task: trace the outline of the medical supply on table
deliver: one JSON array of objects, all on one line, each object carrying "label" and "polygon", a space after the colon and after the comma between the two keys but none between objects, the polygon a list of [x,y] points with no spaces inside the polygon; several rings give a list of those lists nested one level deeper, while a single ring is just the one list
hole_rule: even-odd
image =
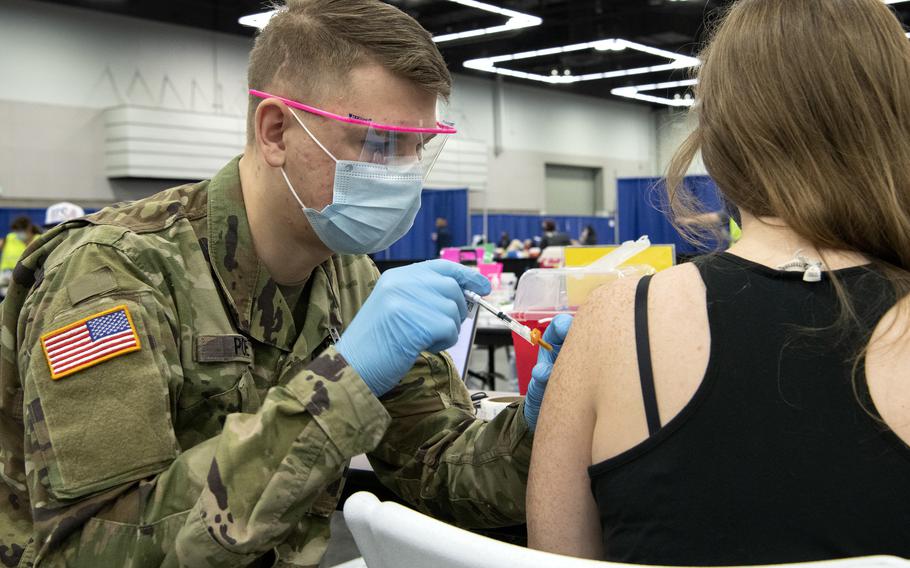
[{"label": "medical supply on table", "polygon": [[[595,289],[623,278],[637,277],[655,272],[652,267],[645,265],[625,265],[625,263],[650,247],[650,240],[645,236],[636,241],[628,241],[615,250],[587,266],[529,270],[521,278],[517,287],[515,301],[510,316],[520,325],[543,333],[558,314],[574,314]],[[520,334],[513,335],[519,392],[523,394],[527,392],[533,368],[538,359],[538,349],[522,340]]]},{"label": "medical supply on table", "polygon": [[483,262],[485,252],[482,247],[450,247],[440,250],[440,258],[458,263],[467,264],[474,263],[475,265],[479,262]]},{"label": "medical supply on table", "polygon": [[484,298],[493,306],[503,306],[502,310],[508,312],[504,306],[509,305],[514,301],[515,287],[517,284],[517,279],[514,273],[484,274],[491,281],[492,287],[492,293]]},{"label": "medical supply on table", "polygon": [[477,294],[471,291],[465,291],[465,297],[469,301],[479,305],[493,314],[504,323],[513,332],[535,347],[539,345],[548,351],[552,351],[552,346],[542,338],[541,330],[534,330],[519,323],[495,306],[486,301]]}]

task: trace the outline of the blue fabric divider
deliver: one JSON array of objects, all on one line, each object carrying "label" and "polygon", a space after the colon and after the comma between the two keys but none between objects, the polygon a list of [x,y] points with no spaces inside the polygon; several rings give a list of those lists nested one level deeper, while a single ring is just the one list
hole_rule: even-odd
[{"label": "blue fabric divider", "polygon": [[[5,237],[10,231],[10,225],[17,217],[26,216],[30,218],[34,224],[39,227],[43,227],[45,218],[46,208],[6,208],[0,207],[0,238]],[[86,215],[95,212],[99,209],[85,209]]]},{"label": "blue fabric divider", "polygon": [[42,228],[45,218],[46,208],[0,208],[0,237],[5,237],[10,231],[10,225],[17,217],[26,216],[30,218],[35,225]]},{"label": "blue fabric divider", "polygon": [[449,231],[452,236],[452,246],[463,246],[467,244],[468,197],[468,189],[442,190],[424,189],[421,196],[422,204],[412,227],[407,234],[388,249],[371,256],[378,260],[424,260],[434,258],[436,254],[435,245],[431,235],[436,232],[435,221],[438,217],[447,218]]},{"label": "blue fabric divider", "polygon": [[[435,257],[435,246],[430,235],[436,231],[435,220],[439,216],[447,219],[453,239],[453,246],[467,245],[468,189],[448,190],[430,190],[424,189],[422,193],[422,204],[412,229],[400,240],[387,250],[376,254],[375,258],[386,260],[410,260],[429,259]],[[9,232],[9,226],[14,219],[23,215],[27,216],[39,227],[43,226],[46,208],[0,208],[0,239]],[[86,209],[86,214],[95,213],[98,209]]]},{"label": "blue fabric divider", "polygon": [[[493,214],[487,217],[488,224],[487,237],[489,241],[498,244],[502,232],[508,233],[510,239],[517,239],[523,241],[541,236],[542,232],[541,223],[547,219],[552,219],[556,224],[557,230],[567,233],[571,239],[579,239],[582,230],[586,225],[590,225],[594,228],[597,238],[597,244],[615,244],[615,232],[614,221],[612,217],[577,216],[556,216]],[[483,230],[483,214],[474,214],[471,218],[472,234],[481,234]]]},{"label": "blue fabric divider", "polygon": [[[706,243],[701,247],[695,247],[683,238],[670,222],[667,214],[668,204],[662,178],[628,178],[617,180],[617,206],[619,222],[619,241],[633,240],[645,234],[649,235],[651,242],[657,244],[676,244],[677,253],[691,254],[716,248],[718,243]],[[707,176],[688,176],[684,182],[701,203],[704,211],[724,211],[723,201],[713,180]]]}]

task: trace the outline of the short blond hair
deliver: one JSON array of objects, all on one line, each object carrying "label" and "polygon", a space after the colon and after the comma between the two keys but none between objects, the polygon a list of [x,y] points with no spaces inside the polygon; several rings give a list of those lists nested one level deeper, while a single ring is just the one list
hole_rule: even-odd
[{"label": "short blond hair", "polygon": [[[273,89],[282,95],[307,101],[318,95],[320,89],[336,85],[354,67],[372,61],[410,81],[423,90],[443,98],[450,96],[452,80],[444,60],[428,32],[417,21],[398,9],[379,0],[287,0],[286,5],[275,7],[278,11],[258,36],[251,52],[248,73],[249,88],[266,91]],[[250,96],[247,126],[248,142],[254,138],[253,122],[260,98]]]}]

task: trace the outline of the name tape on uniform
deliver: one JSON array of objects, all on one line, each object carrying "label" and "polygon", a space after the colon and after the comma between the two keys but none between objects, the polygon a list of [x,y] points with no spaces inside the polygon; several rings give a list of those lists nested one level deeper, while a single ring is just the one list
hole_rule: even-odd
[{"label": "name tape on uniform", "polygon": [[228,334],[224,335],[201,335],[196,337],[196,361],[202,363],[237,361],[251,363],[253,350],[248,339],[241,335]]},{"label": "name tape on uniform", "polygon": [[51,374],[52,379],[56,380],[122,355],[139,350],[141,346],[136,329],[128,309],[124,304],[92,315],[45,334],[41,338],[42,346]]}]

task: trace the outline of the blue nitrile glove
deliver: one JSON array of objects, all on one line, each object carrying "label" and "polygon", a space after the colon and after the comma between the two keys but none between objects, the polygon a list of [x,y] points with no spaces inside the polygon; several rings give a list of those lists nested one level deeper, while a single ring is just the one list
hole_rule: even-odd
[{"label": "blue nitrile glove", "polygon": [[445,260],[432,260],[387,271],[379,279],[374,290],[336,345],[337,350],[358,373],[376,396],[381,396],[396,386],[403,376],[410,370],[421,351],[440,352],[454,345],[457,341],[461,325],[468,313],[463,290],[470,290],[481,295],[490,294],[490,282],[476,270]]},{"label": "blue nitrile glove", "polygon": [[532,376],[525,399],[524,416],[530,430],[534,431],[549,378],[555,362],[571,326],[574,317],[567,314],[560,314],[555,317],[547,328],[543,335],[543,339],[552,345],[553,351],[548,351],[539,347],[538,360],[532,371]]}]

